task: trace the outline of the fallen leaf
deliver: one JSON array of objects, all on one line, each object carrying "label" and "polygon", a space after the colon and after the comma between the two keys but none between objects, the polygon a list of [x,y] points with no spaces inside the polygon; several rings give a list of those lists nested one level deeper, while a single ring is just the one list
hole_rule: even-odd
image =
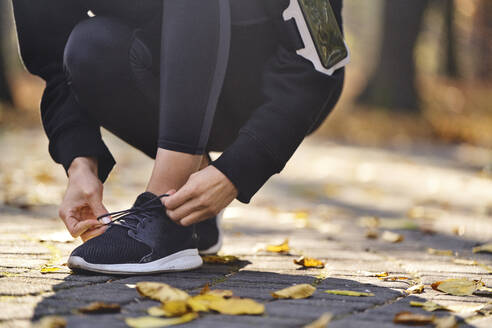
[{"label": "fallen leaf", "polygon": [[431,312],[438,310],[447,310],[445,307],[433,302],[429,301],[423,302],[411,301],[410,304],[410,306],[415,307],[420,307],[425,310]]},{"label": "fallen leaf", "polygon": [[163,306],[154,306],[147,309],[147,313],[151,316],[159,317],[162,316],[166,316],[166,313],[162,307]]},{"label": "fallen leaf", "polygon": [[64,268],[62,268],[58,266],[43,266],[40,270],[41,273],[44,274],[49,273],[53,273],[58,272],[63,269]]},{"label": "fallen leaf", "polygon": [[438,310],[442,310],[447,311],[463,314],[477,312],[483,309],[487,304],[473,303],[459,303],[447,305],[443,305],[439,304],[429,301],[425,302],[421,302],[411,301],[410,305],[414,307],[420,307],[425,310],[431,312]]},{"label": "fallen leaf", "polygon": [[155,328],[176,325],[192,321],[198,317],[198,313],[189,313],[177,318],[158,318],[150,316],[139,317],[135,318],[129,318],[125,319],[125,323],[129,326],[133,328]]},{"label": "fallen leaf", "polygon": [[87,314],[100,314],[113,313],[117,313],[121,311],[121,308],[119,304],[113,303],[110,304],[102,302],[93,302],[88,305],[80,308],[76,312]]},{"label": "fallen leaf", "polygon": [[215,255],[206,255],[202,257],[203,261],[204,262],[210,264],[228,264],[235,263],[239,261],[239,258],[235,256],[229,255],[225,256]]},{"label": "fallen leaf", "polygon": [[36,328],[64,328],[67,326],[67,322],[65,318],[58,316],[46,316],[39,320],[34,326]]},{"label": "fallen leaf", "polygon": [[257,302],[252,299],[236,299],[220,299],[210,302],[209,307],[210,309],[222,314],[233,315],[258,315],[263,314],[265,310],[265,306],[262,304]]},{"label": "fallen leaf", "polygon": [[200,292],[200,295],[214,295],[226,298],[234,296],[233,295],[233,291],[229,290],[221,290],[217,289],[212,291],[207,283],[202,289]]},{"label": "fallen leaf", "polygon": [[307,284],[298,284],[300,285],[295,285],[272,293],[272,296],[277,299],[302,299],[310,297],[316,290],[316,288],[311,285]]},{"label": "fallen leaf", "polygon": [[476,247],[473,248],[473,253],[478,253],[482,252],[487,253],[492,253],[492,243],[488,243],[490,244],[486,244]]},{"label": "fallen leaf", "polygon": [[433,320],[434,328],[454,328],[458,327],[458,324],[455,317],[453,316],[448,316],[446,317],[437,317]]},{"label": "fallen leaf", "polygon": [[454,259],[453,262],[457,264],[470,265],[477,265],[478,263],[477,261],[464,259]]},{"label": "fallen leaf", "polygon": [[332,320],[333,315],[332,314],[327,312],[327,313],[322,314],[318,319],[311,323],[303,327],[306,328],[326,328],[331,320]]},{"label": "fallen leaf", "polygon": [[404,311],[396,314],[393,320],[393,322],[398,324],[415,325],[424,325],[433,323],[435,316],[431,316],[412,313],[413,312]]},{"label": "fallen leaf", "polygon": [[389,273],[387,272],[379,272],[381,273],[377,273],[373,276],[381,278],[382,277],[388,277],[389,275]]},{"label": "fallen leaf", "polygon": [[365,233],[365,237],[369,239],[377,239],[379,237],[379,233],[378,230],[374,229],[367,229]]},{"label": "fallen leaf", "polygon": [[363,297],[375,296],[374,295],[373,293],[362,292],[346,290],[325,290],[324,292],[329,294],[346,296]]},{"label": "fallen leaf", "polygon": [[143,296],[159,301],[163,302],[174,301],[183,301],[189,298],[189,294],[179,289],[170,286],[164,283],[154,282],[139,282],[136,286],[138,293]]},{"label": "fallen leaf", "polygon": [[210,305],[212,302],[219,301],[223,299],[223,297],[221,296],[210,294],[205,294],[201,295],[198,295],[191,298],[187,300],[187,303],[190,308],[195,312],[208,312],[210,309]]},{"label": "fallen leaf", "polygon": [[398,243],[403,241],[404,240],[404,236],[400,234],[389,231],[384,231],[382,235],[382,239],[388,242],[393,243]]},{"label": "fallen leaf", "polygon": [[431,286],[433,289],[453,295],[458,296],[463,296],[472,295],[478,288],[481,282],[462,278],[456,278],[454,279],[446,279],[448,280],[434,282]]},{"label": "fallen leaf", "polygon": [[165,316],[168,317],[175,317],[182,316],[190,312],[191,312],[191,310],[187,303],[187,301],[183,301],[182,300],[178,301],[168,301],[162,304],[162,308]]},{"label": "fallen leaf", "polygon": [[406,281],[411,279],[409,277],[401,276],[390,276],[388,277],[379,277],[380,280],[387,281],[397,281],[402,280]]},{"label": "fallen leaf", "polygon": [[286,240],[282,243],[278,245],[267,245],[266,250],[266,251],[270,252],[279,253],[288,253],[290,250],[289,244],[289,240],[288,239],[284,239]]},{"label": "fallen leaf", "polygon": [[420,294],[422,293],[424,289],[424,285],[422,284],[419,284],[412,286],[406,289],[405,292],[408,294]]},{"label": "fallen leaf", "polygon": [[427,251],[427,253],[432,255],[447,256],[453,256],[454,254],[455,253],[451,250],[443,250],[431,248],[428,248]]},{"label": "fallen leaf", "polygon": [[293,261],[294,263],[295,264],[303,266],[305,268],[324,268],[325,266],[324,262],[314,258],[304,257],[302,257],[298,259]]},{"label": "fallen leaf", "polygon": [[380,218],[371,216],[363,216],[365,217],[361,217],[358,221],[358,224],[363,227],[373,229],[378,228],[380,225]]}]

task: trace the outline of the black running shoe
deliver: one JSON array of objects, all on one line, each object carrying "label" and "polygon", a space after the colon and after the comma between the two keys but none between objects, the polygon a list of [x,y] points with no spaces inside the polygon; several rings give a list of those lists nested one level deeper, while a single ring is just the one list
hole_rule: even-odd
[{"label": "black running shoe", "polygon": [[86,242],[74,250],[68,259],[68,265],[71,269],[113,274],[144,274],[161,272],[190,270],[202,266],[202,260],[198,253],[192,227],[183,227],[176,224],[168,217],[162,204],[160,198],[151,193],[147,192],[140,195],[130,210],[112,213],[113,218],[120,216],[110,224],[105,233]]},{"label": "black running shoe", "polygon": [[197,242],[197,246],[199,253],[203,255],[212,254],[216,254],[221,249],[222,245],[222,232],[220,226],[220,221],[223,213],[222,211],[219,215],[196,224]]}]

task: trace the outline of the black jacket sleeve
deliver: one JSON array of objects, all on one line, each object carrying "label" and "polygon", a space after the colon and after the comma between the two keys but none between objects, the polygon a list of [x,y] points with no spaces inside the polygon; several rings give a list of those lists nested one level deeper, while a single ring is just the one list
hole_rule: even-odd
[{"label": "black jacket sleeve", "polygon": [[49,140],[49,150],[53,159],[67,170],[75,157],[95,157],[98,161],[98,173],[101,180],[105,180],[115,163],[112,156],[102,140],[99,126],[92,120],[87,113],[78,103],[70,86],[70,82],[63,68],[63,55],[66,42],[72,30],[77,23],[87,17],[87,10],[72,1],[59,0],[34,1],[30,0],[13,0],[13,4],[21,55],[27,69],[33,74],[37,75],[46,81],[46,86],[41,103],[41,116],[44,128]]},{"label": "black jacket sleeve", "polygon": [[[239,191],[238,200],[248,203],[252,197],[264,184],[271,176],[281,171],[303,140],[313,129],[320,117],[332,108],[338,99],[343,85],[344,71],[339,69],[333,76],[328,76],[316,71],[311,62],[296,54],[295,50],[289,50],[283,46],[279,46],[276,53],[270,60],[264,71],[262,87],[266,102],[255,111],[247,123],[242,128],[236,141],[212,164],[228,177]],[[341,1],[335,0],[335,12],[341,24]],[[277,16],[283,11],[277,8]],[[288,2],[284,2],[280,5],[285,7]]]}]

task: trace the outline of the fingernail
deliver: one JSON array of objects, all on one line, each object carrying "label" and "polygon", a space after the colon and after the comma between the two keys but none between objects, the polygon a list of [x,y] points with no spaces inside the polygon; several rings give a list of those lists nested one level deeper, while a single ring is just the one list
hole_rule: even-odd
[{"label": "fingernail", "polygon": [[109,224],[111,221],[110,217],[106,217],[108,216],[101,218],[100,221],[104,224]]}]

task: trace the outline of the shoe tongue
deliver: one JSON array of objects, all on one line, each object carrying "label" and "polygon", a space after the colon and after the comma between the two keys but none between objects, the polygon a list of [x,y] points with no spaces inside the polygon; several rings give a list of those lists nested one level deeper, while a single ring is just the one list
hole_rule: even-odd
[{"label": "shoe tongue", "polygon": [[146,205],[154,205],[158,204],[163,206],[161,200],[154,194],[150,192],[144,192],[138,196],[133,206],[136,207],[148,202],[153,199],[154,200]]}]

